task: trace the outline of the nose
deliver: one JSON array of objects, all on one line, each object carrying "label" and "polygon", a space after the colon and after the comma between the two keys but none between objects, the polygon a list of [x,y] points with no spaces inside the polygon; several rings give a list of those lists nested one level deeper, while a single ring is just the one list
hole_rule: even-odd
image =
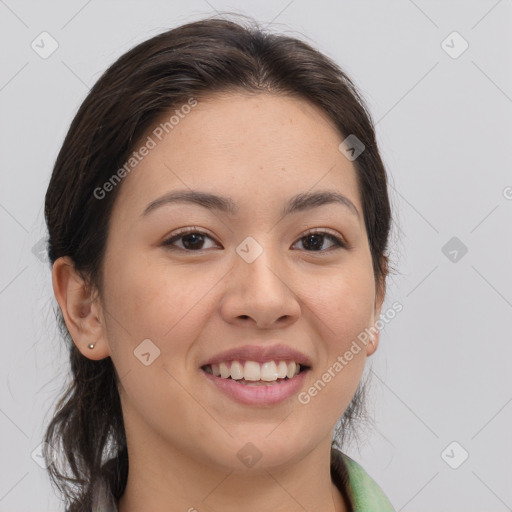
[{"label": "nose", "polygon": [[300,316],[301,308],[298,298],[294,290],[293,281],[283,262],[283,257],[275,251],[265,249],[253,262],[249,262],[235,252],[233,264],[221,302],[220,307],[221,314],[227,323],[250,324],[263,329],[281,328],[293,324]]}]

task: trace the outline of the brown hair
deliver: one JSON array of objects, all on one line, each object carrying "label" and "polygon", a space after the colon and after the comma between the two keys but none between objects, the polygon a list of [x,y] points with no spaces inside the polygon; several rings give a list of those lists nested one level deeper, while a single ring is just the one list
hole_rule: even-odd
[{"label": "brown hair", "polygon": [[[386,172],[377,147],[373,124],[368,110],[351,80],[333,61],[301,40],[264,31],[252,20],[245,24],[214,17],[186,24],[160,34],[138,45],[123,55],[103,73],[83,102],[73,120],[57,158],[45,198],[45,218],[49,234],[48,253],[51,266],[59,257],[69,256],[90,290],[102,291],[102,265],[112,208],[122,182],[100,200],[94,194],[128,159],[136,143],[163,114],[187,101],[190,97],[201,98],[211,93],[238,90],[294,95],[312,102],[326,112],[343,137],[354,134],[366,147],[354,162],[356,169],[377,289],[384,293],[381,284],[389,272],[387,248],[391,217]],[[91,510],[93,488],[98,478],[104,478],[116,500],[124,493],[128,472],[128,458],[121,406],[117,388],[118,376],[110,357],[95,362],[83,356],[74,344],[63,319],[62,312],[57,308],[56,314],[62,334],[69,348],[72,380],[56,407],[56,412],[46,431],[44,439],[48,446],[45,451],[50,477],[65,497],[68,512]],[[353,419],[361,415],[363,391],[359,388],[342,418],[337,438],[342,444]],[[63,454],[67,469],[57,467],[54,455],[58,450]]]}]

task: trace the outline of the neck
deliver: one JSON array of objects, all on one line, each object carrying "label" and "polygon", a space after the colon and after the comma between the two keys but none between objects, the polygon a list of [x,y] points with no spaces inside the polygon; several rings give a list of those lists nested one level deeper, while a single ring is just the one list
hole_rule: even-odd
[{"label": "neck", "polygon": [[[131,447],[128,434],[129,473],[126,489],[119,502],[119,512],[133,512],[143,510],[155,512],[219,512],[233,512],[241,510],[248,512],[260,512],[267,509],[276,512],[347,512],[348,508],[340,492],[330,479],[330,439],[327,439],[299,460],[277,467],[256,466],[243,472],[216,467],[170,447],[164,449],[156,443],[135,443]],[[158,450],[152,450],[152,446],[158,446]]]}]

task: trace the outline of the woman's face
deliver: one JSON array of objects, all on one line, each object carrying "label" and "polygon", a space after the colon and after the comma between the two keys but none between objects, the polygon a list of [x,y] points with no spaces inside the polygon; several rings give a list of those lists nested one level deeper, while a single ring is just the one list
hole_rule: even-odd
[{"label": "woman's face", "polygon": [[[354,166],[338,148],[342,139],[322,110],[300,99],[267,94],[247,95],[243,93],[213,96],[199,101],[159,142],[153,131],[146,133],[157,143],[123,181],[111,216],[104,268],[103,322],[107,349],[120,377],[120,391],[128,439],[138,439],[147,453],[162,453],[162,448],[224,468],[243,468],[242,457],[254,450],[260,467],[273,467],[303,456],[322,443],[330,443],[333,427],[349,403],[357,387],[367,357],[377,346],[360,344],[360,349],[349,362],[344,356],[362,331],[376,321],[382,301],[376,298],[372,264]],[[245,384],[206,373],[204,364],[224,360],[231,371],[247,370],[244,377],[251,378],[251,370],[275,377],[272,362],[300,360],[301,353],[310,368],[295,377],[266,386]],[[160,201],[147,209],[155,200],[177,192],[209,194],[223,198],[202,204],[197,201]],[[290,202],[294,196],[332,192],[346,197],[345,201]],[[307,392],[320,379],[316,392]],[[280,369],[293,372],[293,364]],[[240,348],[239,354],[222,354]],[[233,209],[219,208],[227,202]],[[314,229],[316,236],[305,236]]]}]

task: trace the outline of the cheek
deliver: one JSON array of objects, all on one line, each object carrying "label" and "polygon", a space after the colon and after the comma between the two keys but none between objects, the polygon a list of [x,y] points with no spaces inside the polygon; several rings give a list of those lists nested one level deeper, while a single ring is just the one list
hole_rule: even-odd
[{"label": "cheek", "polygon": [[146,259],[140,264],[136,261],[124,261],[116,270],[106,287],[110,292],[107,302],[112,308],[112,316],[136,339],[154,338],[162,343],[166,343],[176,337],[176,333],[185,331],[191,333],[190,329],[196,329],[201,326],[191,320],[197,315],[196,311],[204,307],[203,300],[215,281],[205,274],[200,280],[197,273],[183,272],[161,262],[151,262]]},{"label": "cheek", "polygon": [[[189,357],[195,341],[201,334],[218,301],[212,291],[223,275],[216,272],[203,272],[192,268],[186,271],[165,261],[150,262],[147,258],[144,263],[125,261],[119,263],[106,286],[109,293],[106,305],[111,315],[107,317],[107,333],[113,361],[120,375],[130,374],[131,379],[138,383],[132,392],[140,393],[140,386],[148,386],[148,393],[155,393],[150,389],[161,381],[172,388],[165,391],[171,396],[181,391],[178,385],[174,390],[172,376],[182,379],[192,371],[193,358]],[[149,352],[152,363],[147,367],[136,357]]]},{"label": "cheek", "polygon": [[373,277],[366,268],[352,267],[345,272],[340,272],[330,278],[310,299],[309,304],[318,320],[317,322],[322,332],[322,338],[328,342],[331,350],[342,351],[346,350],[357,337],[361,333],[370,326],[373,320],[375,293]]},{"label": "cheek", "polygon": [[[331,274],[328,279],[316,282],[316,288],[311,288],[307,300],[307,305],[311,310],[311,323],[316,326],[315,336],[323,342],[317,351],[319,363],[308,387],[302,397],[302,402],[311,411],[316,409],[319,415],[334,421],[340,416],[349,404],[358,386],[366,361],[366,344],[359,336],[373,322],[374,292],[373,274],[363,265],[347,265],[346,269]],[[315,423],[317,415],[313,414],[306,421]]]},{"label": "cheek", "polygon": [[[124,395],[126,408],[132,416],[135,410],[156,428],[173,425],[173,414],[185,419],[190,413],[190,395],[185,392],[182,385],[189,370],[186,366],[187,359],[186,355],[203,326],[206,317],[205,308],[212,306],[207,293],[215,281],[207,278],[199,279],[197,271],[194,276],[178,272],[169,265],[145,261],[145,265],[127,260],[118,264],[104,288],[110,292],[106,298],[107,320],[107,332],[114,364],[121,379],[121,391]],[[162,407],[170,413],[162,412]],[[145,359],[143,354],[150,354]]]}]

